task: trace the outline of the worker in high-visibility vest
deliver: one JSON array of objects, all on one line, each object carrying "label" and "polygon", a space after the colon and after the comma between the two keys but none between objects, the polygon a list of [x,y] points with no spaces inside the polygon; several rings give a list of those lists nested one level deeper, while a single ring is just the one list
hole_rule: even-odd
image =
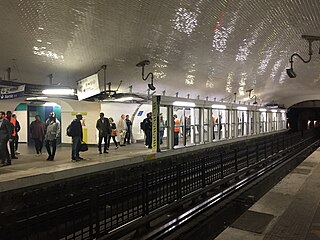
[{"label": "worker in high-visibility vest", "polygon": [[178,145],[179,144],[179,140],[180,126],[180,121],[176,114],[173,115],[174,119],[174,146]]},{"label": "worker in high-visibility vest", "polygon": [[15,154],[15,149],[14,142],[17,135],[16,130],[16,119],[12,117],[12,113],[11,111],[7,111],[6,115],[6,119],[11,123],[11,140],[10,138],[9,143],[10,149],[11,159],[18,159]]}]

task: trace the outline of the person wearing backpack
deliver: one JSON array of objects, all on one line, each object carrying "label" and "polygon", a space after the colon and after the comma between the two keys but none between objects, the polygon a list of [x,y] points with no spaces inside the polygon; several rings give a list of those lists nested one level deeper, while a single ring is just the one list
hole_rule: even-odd
[{"label": "person wearing backpack", "polygon": [[75,118],[68,127],[67,130],[67,135],[72,137],[72,155],[71,153],[72,162],[82,160],[83,158],[79,156],[81,141],[82,143],[83,138],[82,123],[81,125],[82,116],[79,112],[76,116],[76,120]]}]

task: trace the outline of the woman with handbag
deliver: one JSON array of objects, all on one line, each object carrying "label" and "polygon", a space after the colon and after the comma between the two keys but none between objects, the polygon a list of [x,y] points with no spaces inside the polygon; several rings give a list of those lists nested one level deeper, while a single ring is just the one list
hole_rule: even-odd
[{"label": "woman with handbag", "polygon": [[110,125],[111,129],[111,135],[109,135],[108,146],[107,148],[109,149],[110,141],[112,137],[114,144],[115,142],[116,149],[118,149],[118,144],[116,139],[117,133],[117,128],[112,117],[110,117],[109,120]]}]

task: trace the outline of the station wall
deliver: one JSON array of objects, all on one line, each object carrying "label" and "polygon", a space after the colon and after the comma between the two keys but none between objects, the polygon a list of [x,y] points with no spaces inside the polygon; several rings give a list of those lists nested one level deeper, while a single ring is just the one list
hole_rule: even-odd
[{"label": "station wall", "polygon": [[101,112],[104,112],[106,118],[107,117],[112,117],[117,125],[119,121],[122,114],[129,115],[130,120],[131,120],[133,125],[132,130],[132,136],[133,142],[144,139],[144,134],[142,130],[140,128],[140,122],[142,122],[144,118],[146,118],[147,113],[152,111],[152,109],[151,104],[144,104],[128,103],[124,103],[109,102],[105,103],[101,103]]},{"label": "station wall", "polygon": [[[144,133],[140,128],[140,124],[146,116],[147,113],[152,111],[151,104],[122,103],[112,102],[101,103],[97,102],[90,102],[52,98],[47,100],[58,105],[61,106],[61,143],[71,143],[71,138],[67,136],[66,131],[67,127],[75,117],[75,114],[82,112],[85,124],[83,127],[85,134],[85,141],[90,144],[97,144],[98,132],[96,129],[96,122],[99,117],[99,112],[104,112],[106,117],[113,117],[116,123],[117,124],[120,119],[121,114],[129,114],[130,119],[133,123],[133,127],[132,131],[133,135],[133,141],[142,140],[144,139]],[[19,134],[19,142],[28,142],[28,111],[27,105],[34,105],[32,104],[40,105],[44,103],[32,103],[28,102],[23,99],[14,99],[10,100],[6,100],[0,101],[0,110],[5,112],[9,110],[16,114],[21,126],[21,130]],[[47,119],[41,119],[44,121]]]}]

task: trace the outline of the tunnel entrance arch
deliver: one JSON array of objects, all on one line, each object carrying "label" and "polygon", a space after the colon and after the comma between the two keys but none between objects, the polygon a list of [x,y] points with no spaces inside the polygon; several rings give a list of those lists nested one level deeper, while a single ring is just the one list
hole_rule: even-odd
[{"label": "tunnel entrance arch", "polygon": [[307,100],[309,101],[305,101],[297,103],[288,108],[288,116],[287,114],[289,124],[291,129],[295,131],[302,131],[310,128],[319,127],[320,117],[320,100]]}]

